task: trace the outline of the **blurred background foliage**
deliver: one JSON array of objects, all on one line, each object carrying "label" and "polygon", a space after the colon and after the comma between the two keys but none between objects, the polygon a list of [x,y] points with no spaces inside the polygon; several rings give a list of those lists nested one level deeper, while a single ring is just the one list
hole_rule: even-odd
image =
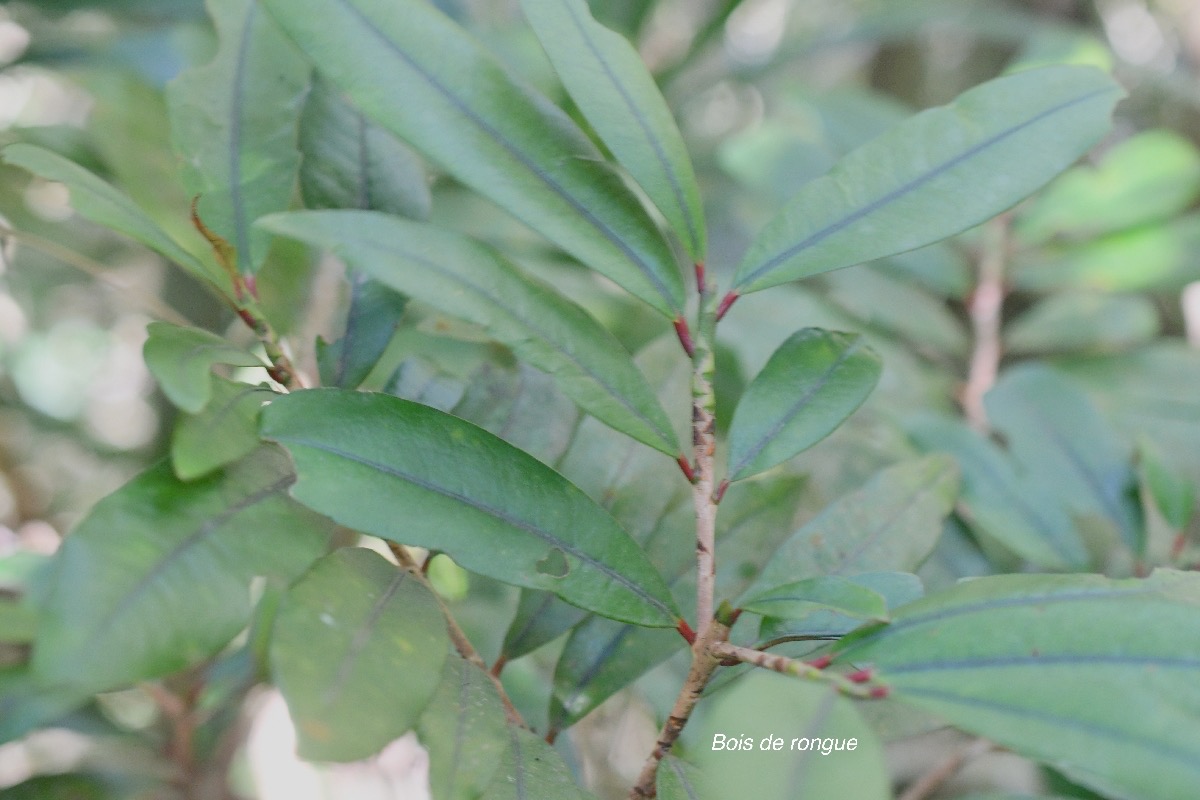
[{"label": "blurred background foliage", "polygon": [[[920,573],[929,587],[995,571],[1084,568],[1121,576],[1200,562],[1193,523],[1193,487],[1200,475],[1200,180],[1200,2],[1190,0],[593,0],[596,17],[634,40],[660,80],[690,145],[706,199],[713,270],[726,278],[751,238],[785,198],[845,154],[917,109],[941,103],[1015,65],[1064,61],[1110,67],[1129,91],[1110,138],[1082,165],[1004,218],[943,244],[741,299],[723,328],[719,401],[726,413],[777,346],[801,324],[864,332],[885,361],[884,378],[864,409],[827,441],[787,465],[775,480],[796,499],[781,511],[749,487],[729,499],[744,506],[752,554],[895,460],[926,451],[950,451],[963,469],[963,493],[936,552]],[[198,325],[250,344],[249,334],[206,288],[144,249],[73,215],[64,187],[0,165],[0,614],[18,613],[11,602],[86,509],[147,465],[166,456],[176,411],[158,395],[140,355],[147,322],[158,319]],[[50,147],[115,183],[169,231],[189,235],[188,207],[169,133],[164,88],[181,70],[209,59],[215,40],[200,0],[44,0],[0,3],[0,145],[24,140]],[[509,432],[525,449],[569,465],[575,410],[476,330],[418,307],[408,309],[365,386],[413,397]],[[159,796],[171,721],[149,690],[135,689],[99,698],[50,730],[0,746],[0,798]],[[604,321],[669,391],[676,362],[654,344],[667,331],[662,320],[560,254],[489,202],[429,170],[433,219],[502,245]],[[316,340],[338,338],[350,290],[338,266],[277,243],[258,280],[268,313],[304,371],[319,374]],[[643,677],[642,694],[620,694],[572,732],[576,765],[598,791],[627,785],[649,743],[622,733],[673,694],[675,663]],[[374,777],[327,770],[321,790],[271,732],[238,754],[218,752],[244,794],[267,797],[392,796]],[[571,108],[513,0],[434,0],[534,84]],[[433,575],[488,658],[496,656],[516,593],[446,564],[436,563]],[[963,775],[968,788],[1088,795],[1010,755],[993,755]],[[504,677],[529,718],[542,723],[560,643],[513,664]],[[897,723],[888,756],[899,785],[956,742],[943,733],[912,740],[910,720]],[[628,514],[646,513],[660,463],[627,470]],[[1051,519],[1030,520],[1011,499],[1050,492]],[[6,730],[3,669],[22,658],[20,641],[0,644],[0,732]],[[984,405],[990,343],[1002,357],[999,385]],[[287,726],[278,701],[262,701],[254,724]],[[1008,450],[972,431],[987,414]],[[660,525],[688,524],[670,517],[672,486],[657,505]],[[546,403],[563,404],[563,427],[546,430]],[[983,285],[998,290],[999,320],[988,321]],[[413,765],[385,754],[371,769],[404,771]],[[752,509],[767,504],[775,516],[755,521]],[[642,672],[678,649],[668,646]]]}]

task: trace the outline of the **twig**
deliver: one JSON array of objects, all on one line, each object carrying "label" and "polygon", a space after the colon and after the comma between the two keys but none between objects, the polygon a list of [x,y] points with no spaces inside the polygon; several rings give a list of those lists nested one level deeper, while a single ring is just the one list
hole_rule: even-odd
[{"label": "twig", "polygon": [[969,364],[967,379],[962,391],[961,401],[968,423],[977,430],[987,432],[989,428],[983,398],[995,382],[1002,354],[1001,323],[1005,294],[1004,275],[1009,253],[1009,217],[1001,216],[991,222],[985,229],[982,251],[979,260],[977,285],[968,303],[968,312],[972,328],[974,343]]},{"label": "twig", "polygon": [[695,476],[693,495],[696,519],[697,585],[697,608],[696,627],[702,639],[713,618],[715,586],[715,525],[717,513],[717,500],[714,495],[715,409],[714,377],[715,359],[716,293],[711,285],[703,284],[700,288],[699,322],[693,359],[692,404],[692,429]]},{"label": "twig", "polygon": [[692,647],[693,659],[689,673],[682,689],[658,736],[655,747],[649,756],[629,796],[630,800],[640,800],[656,797],[656,777],[659,765],[681,733],[692,713],[700,697],[721,660],[715,653],[714,645],[724,641],[729,632],[729,626],[718,620],[712,620]]},{"label": "twig", "polygon": [[123,286],[115,280],[103,264],[57,243],[28,232],[18,231],[0,223],[0,238],[9,239],[48,255],[69,266],[73,267],[111,289],[131,298],[153,316],[180,326],[188,326],[192,324],[187,318],[163,302],[153,294],[141,291],[135,287]]},{"label": "twig", "polygon": [[731,644],[723,641],[714,643],[711,647],[712,655],[724,660],[745,663],[791,676],[824,682],[832,685],[843,694],[864,699],[882,699],[888,695],[887,686],[874,682],[870,670],[860,670],[848,675],[825,670],[828,661],[810,662]]},{"label": "twig", "polygon": [[993,748],[993,743],[984,739],[976,739],[931,768],[908,787],[898,800],[925,800],[969,762],[983,755]]},{"label": "twig", "polygon": [[428,589],[437,601],[447,624],[448,632],[454,647],[461,657],[482,670],[489,678],[497,690],[510,723],[524,727],[528,727],[506,693],[497,673],[493,673],[478,653],[442,598],[429,583],[419,564],[413,559],[404,546],[388,541],[387,545],[401,568],[408,572]]}]

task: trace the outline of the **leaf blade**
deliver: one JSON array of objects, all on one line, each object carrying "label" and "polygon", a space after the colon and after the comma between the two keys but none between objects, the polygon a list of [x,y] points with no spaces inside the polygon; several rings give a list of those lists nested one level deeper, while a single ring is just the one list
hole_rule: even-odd
[{"label": "leaf blade", "polygon": [[[592,268],[599,271],[666,316],[679,317],[683,304],[683,278],[660,232],[582,132],[544,97],[514,79],[494,58],[432,6],[410,0],[397,3],[374,0],[265,0],[264,5],[299,46],[321,65],[322,73],[349,94],[359,108],[469,187],[486,196]],[[386,83],[378,80],[381,69],[390,76]]]},{"label": "leaf blade", "polygon": [[225,364],[244,367],[264,367],[262,360],[210,332],[196,328],[186,328],[155,321],[147,327],[148,337],[143,348],[143,355],[148,367],[171,402],[188,413],[199,414],[211,399],[213,388],[210,371],[215,364]]},{"label": "leaf blade", "polygon": [[398,291],[456,317],[480,324],[525,360],[554,376],[564,391],[584,409],[611,426],[671,456],[679,454],[679,444],[668,419],[645,380],[616,339],[589,314],[545,284],[528,277],[492,252],[454,233],[372,212],[348,211],[309,211],[271,217],[262,224],[270,230],[330,249],[355,267]]},{"label": "leaf blade", "polygon": [[777,349],[763,369],[747,388],[735,410],[729,436],[729,481],[736,481],[770,468],[805,450],[829,434],[864,402],[877,382],[882,370],[882,360],[857,335],[806,328],[793,335]]},{"label": "leaf blade", "polygon": [[[738,268],[732,290],[743,294],[797,279],[920,247],[967,229],[1011,207],[1069,165],[1105,133],[1110,111],[1122,92],[1103,72],[1086,67],[1052,66],[1001,77],[968,91],[952,105],[922,112],[847,156],[828,176],[810,182],[761,233]],[[1005,178],[988,182],[997,172]]]},{"label": "leaf blade", "polygon": [[[464,567],[516,585],[553,591],[572,603],[633,624],[673,627],[679,617],[664,581],[637,546],[610,516],[554,471],[491,434],[443,412],[389,396],[321,388],[280,397],[262,413],[262,435],[287,447],[296,465],[299,479],[291,493],[300,501],[346,525],[394,541],[442,550]],[[363,486],[374,486],[375,503],[362,503]]]},{"label": "leaf blade", "polygon": [[639,55],[626,39],[594,20],[584,0],[521,0],[524,13],[570,95],[597,134],[642,187],[671,224],[694,261],[701,262],[705,259],[705,229],[699,190],[687,150],[669,108]]}]

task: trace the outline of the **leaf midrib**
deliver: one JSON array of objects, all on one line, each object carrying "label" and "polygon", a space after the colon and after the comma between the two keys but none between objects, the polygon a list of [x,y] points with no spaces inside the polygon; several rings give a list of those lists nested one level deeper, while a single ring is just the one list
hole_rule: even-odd
[{"label": "leaf midrib", "polygon": [[[954,168],[965,161],[1027,128],[1057,113],[1111,91],[1110,87],[1104,87],[1060,103],[982,141],[932,169],[838,220],[811,234],[805,239],[778,253],[740,280],[732,288],[733,292],[741,289],[800,253],[867,216],[874,213]],[[833,175],[826,180],[836,180]]]}]

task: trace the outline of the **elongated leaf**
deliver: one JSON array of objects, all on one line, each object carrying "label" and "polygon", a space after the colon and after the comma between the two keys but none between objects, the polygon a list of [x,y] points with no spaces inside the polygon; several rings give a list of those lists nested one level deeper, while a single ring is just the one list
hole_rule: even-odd
[{"label": "elongated leaf", "polygon": [[566,394],[598,419],[674,457],[680,450],[668,419],[644,379],[614,337],[584,311],[546,285],[529,278],[486,249],[453,233],[372,212],[318,211],[275,216],[263,224],[272,231],[333,250],[351,265],[400,291],[451,315],[483,325],[496,339],[513,348],[519,357],[555,376]]},{"label": "elongated leaf", "polygon": [[171,402],[186,412],[197,414],[208,404],[212,397],[211,368],[218,363],[246,367],[264,367],[264,361],[212,333],[197,328],[183,328],[166,323],[154,322],[148,326],[148,338],[142,350],[147,366],[158,382],[163,392]]},{"label": "elongated leaf", "polygon": [[732,289],[743,294],[823,272],[920,247],[968,229],[1013,206],[1071,164],[1107,131],[1111,109],[1122,91],[1107,75],[1091,67],[1051,66],[997,78],[962,95],[952,105],[924,111],[845,157],[829,174],[806,185],[757,238],[736,272]]},{"label": "elongated leaf", "polygon": [[1022,212],[1016,226],[1017,234],[1026,242],[1040,242],[1055,236],[1082,238],[1123,229],[1165,218],[1188,208],[1200,193],[1200,155],[1192,143],[1179,134],[1164,129],[1147,131],[1133,136],[1108,150],[1098,167],[1078,167],[1064,174]]},{"label": "elongated leaf", "polygon": [[252,222],[262,215],[287,208],[293,194],[300,158],[296,143],[298,122],[309,81],[309,66],[261,8],[258,0],[208,0],[207,7],[217,29],[218,49],[211,63],[185,72],[169,86],[168,97],[173,142],[183,158],[185,183],[190,194],[200,196],[199,213],[207,226],[234,246],[242,272],[255,272],[265,259],[269,243],[265,234],[252,230]]},{"label": "elongated leaf", "polygon": [[39,682],[27,665],[0,667],[0,745],[20,738],[36,728],[53,722],[85,703],[90,698],[90,692],[71,687],[48,687]]},{"label": "elongated leaf", "polygon": [[1027,365],[1007,371],[984,399],[990,421],[1005,437],[1010,451],[1032,479],[1051,489],[1074,513],[1107,519],[1130,547],[1138,548],[1141,537],[1141,517],[1133,496],[1135,479],[1132,463],[1132,446],[1114,432],[1077,384],[1041,365]]},{"label": "elongated leaf", "polygon": [[325,761],[352,761],[369,757],[411,728],[435,693],[449,649],[449,638],[438,602],[427,587],[374,552],[361,548],[343,548],[317,562],[288,592],[282,602],[273,628],[270,650],[272,675],[286,700],[298,733],[300,757]]},{"label": "elongated leaf", "polygon": [[394,541],[442,550],[465,568],[517,585],[549,590],[572,603],[615,619],[651,626],[674,626],[679,615],[663,580],[628,534],[604,511],[553,470],[487,432],[448,414],[393,397],[329,389],[293,393],[277,400],[263,412],[263,435],[286,446],[296,463],[299,480],[292,492],[298,500],[343,524]]},{"label": "elongated leaf", "polygon": [[213,265],[199,258],[159,227],[148,214],[123,193],[84,168],[53,152],[31,144],[17,143],[4,148],[3,155],[6,162],[25,169],[43,178],[63,183],[70,190],[72,207],[84,218],[131,238],[156,252],[202,280],[223,287],[229,282]]},{"label": "elongated leaf", "polygon": [[[838,608],[833,604],[797,603],[791,605],[792,617],[788,618],[768,606],[763,610],[774,615],[764,617],[759,627],[759,641],[764,642],[791,635],[842,636],[859,627],[870,614],[852,613],[852,609]],[[905,605],[923,596],[924,587],[920,578],[914,574],[902,572],[866,572],[839,579],[881,599],[885,610],[883,617],[888,618],[891,609]],[[865,603],[858,610],[867,610]],[[770,593],[784,591],[783,587]],[[818,580],[828,580],[832,575]],[[861,595],[863,600],[870,595]]]},{"label": "elongated leaf", "polygon": [[1169,800],[1190,795],[1200,777],[1200,639],[1191,634],[1200,608],[1200,576],[1161,570],[1148,579],[1113,580],[1098,576],[1004,575],[969,581],[904,607],[891,624],[850,638],[838,650],[838,662],[874,665],[878,680],[890,687],[892,698],[932,711],[957,725],[1052,766],[1108,796],[1141,800]]},{"label": "elongated leaf", "polygon": [[490,800],[540,800],[545,797],[566,800],[589,800],[590,796],[578,788],[574,776],[558,754],[537,735],[524,729],[510,726],[508,746],[504,753],[497,771],[483,796]]},{"label": "elongated leaf", "polygon": [[265,447],[248,458],[211,477],[184,484],[175,478],[167,464],[154,467],[99,503],[58,552],[47,597],[42,604],[33,664],[40,680],[99,691],[166,674],[205,659],[227,643],[250,620],[250,579],[260,575],[289,580],[303,571],[325,548],[331,530],[327,522],[290,500],[285,492],[294,480],[280,451]]},{"label": "elongated leaf", "polygon": [[[761,671],[743,677],[736,685],[712,698],[711,705],[695,722],[696,758],[709,780],[700,796],[704,800],[725,800],[745,795],[749,789],[757,800],[793,800],[797,798],[852,798],[856,800],[882,800],[892,797],[881,744],[850,701],[839,696],[832,688]],[[749,739],[749,747],[735,750],[725,747],[732,738],[740,744]]]},{"label": "elongated leaf", "polygon": [[882,370],[881,360],[858,335],[807,328],[796,333],[780,346],[744,393],[734,414],[729,437],[729,480],[738,480],[770,468],[801,452],[824,438],[861,405],[874,387]]},{"label": "elongated leaf", "polygon": [[583,609],[564,603],[551,593],[527,590],[522,593],[517,610],[506,633],[502,648],[505,658],[509,660],[521,657],[552,641],[584,620],[589,614]]},{"label": "elongated leaf", "polygon": [[342,99],[337,88],[319,76],[314,82],[302,115],[299,132],[299,147],[303,155],[300,173],[300,184],[305,205],[310,208],[351,208],[376,210],[416,219],[427,219],[432,201],[427,177],[419,160],[411,150]]},{"label": "elongated leaf", "polygon": [[839,499],[794,533],[773,555],[748,594],[818,575],[848,575],[885,570],[912,571],[929,555],[941,532],[943,519],[948,514],[957,495],[958,473],[953,462],[946,456],[936,455],[900,463],[881,471],[860,489]]},{"label": "elongated leaf", "polygon": [[703,796],[703,787],[709,783],[706,774],[696,767],[678,758],[668,755],[660,764],[656,786],[659,800],[699,800]]},{"label": "elongated leaf", "polygon": [[695,262],[705,260],[705,229],[700,195],[687,150],[669,109],[639,54],[626,39],[594,20],[585,0],[522,0],[522,8],[566,89],[601,140],[623,164],[667,218]]},{"label": "elongated leaf", "polygon": [[352,289],[343,337],[330,343],[318,338],[316,349],[319,371],[323,385],[341,388],[356,388],[366,379],[383,354],[394,335],[405,308],[407,299],[390,288],[353,271],[348,277]]},{"label": "elongated leaf", "polygon": [[783,585],[753,595],[738,604],[746,611],[776,618],[792,618],[805,616],[816,610],[832,610],[842,614],[865,619],[886,620],[888,612],[887,601],[879,593],[839,576],[827,575]]},{"label": "elongated leaf", "polygon": [[976,530],[993,538],[1023,558],[1048,569],[1078,569],[1088,564],[1088,555],[1072,520],[1060,498],[1039,479],[1019,475],[1014,464],[1000,448],[962,423],[953,420],[926,416],[912,421],[907,428],[914,441],[926,451],[948,453],[956,458],[962,474],[962,514]]},{"label": "elongated leaf", "polygon": [[1079,350],[1110,351],[1130,348],[1153,340],[1159,332],[1160,323],[1156,305],[1148,298],[1137,295],[1114,296],[1106,294],[1071,292],[1045,298],[1011,323],[1005,330],[1004,338],[1007,352],[1028,354]]},{"label": "elongated leaf", "polygon": [[447,659],[442,672],[441,682],[418,722],[417,733],[430,758],[430,783],[433,796],[445,800],[475,800],[481,796],[493,777],[510,742],[503,708],[497,692],[487,675],[471,664],[452,655]]},{"label": "elongated leaf", "polygon": [[263,4],[329,79],[349,95],[357,107],[459,180],[483,194],[589,266],[615,281],[668,317],[678,317],[683,304],[683,278],[665,240],[634,197],[574,123],[539,94],[516,80],[470,37],[429,4],[415,0],[264,0]]},{"label": "elongated leaf", "polygon": [[184,414],[178,421],[172,435],[171,448],[171,462],[175,473],[181,480],[188,481],[205,475],[247,455],[259,446],[258,427],[258,416],[263,404],[276,395],[265,387],[233,382],[212,376],[212,400],[197,414]]}]

